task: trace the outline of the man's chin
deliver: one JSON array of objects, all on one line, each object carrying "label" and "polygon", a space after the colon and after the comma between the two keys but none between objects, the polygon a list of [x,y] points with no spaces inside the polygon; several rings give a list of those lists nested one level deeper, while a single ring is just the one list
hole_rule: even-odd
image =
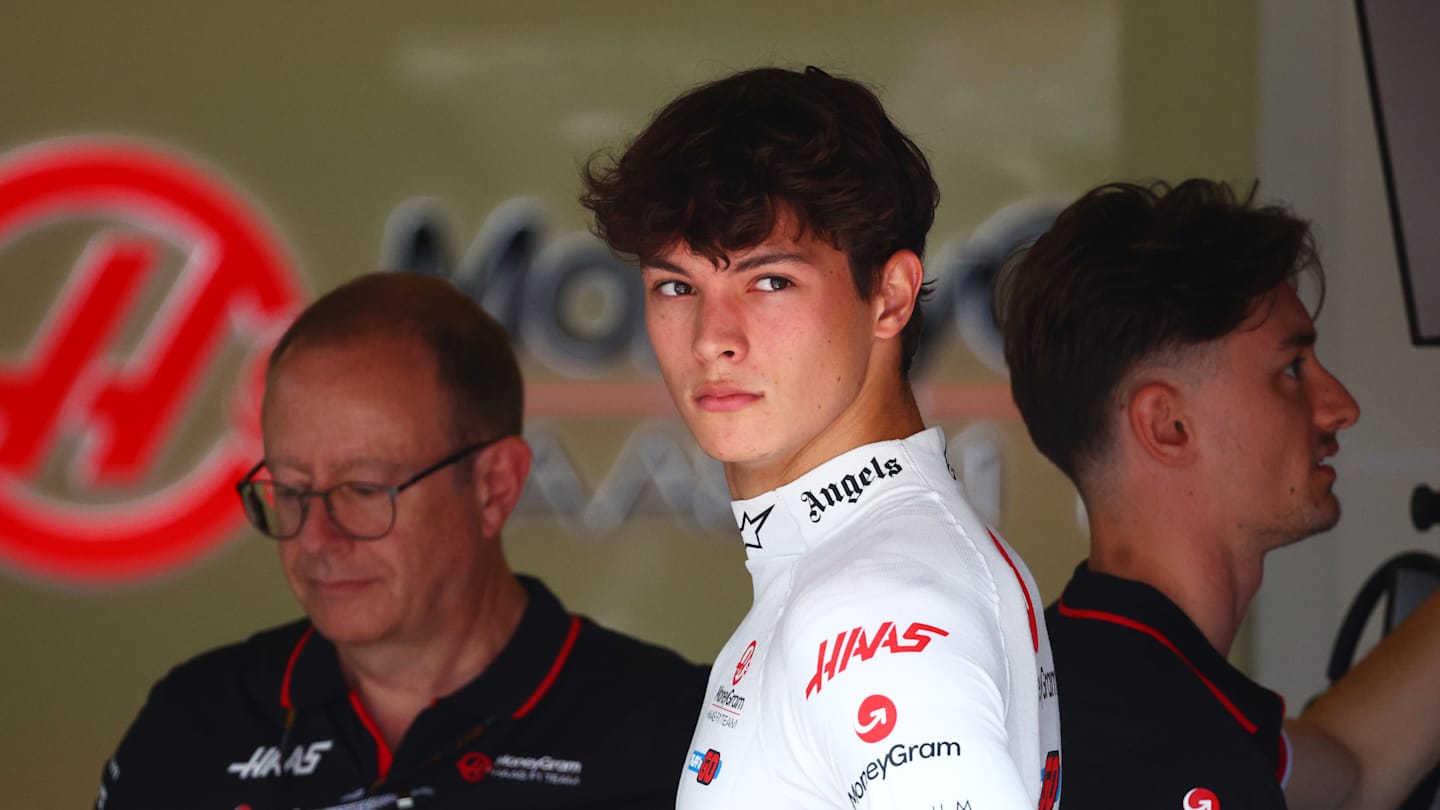
[{"label": "man's chin", "polygon": [[1312,519],[1308,523],[1304,537],[1309,537],[1329,531],[1338,525],[1341,515],[1341,509],[1338,500],[1331,494],[1327,492],[1311,515]]},{"label": "man's chin", "polygon": [[692,434],[701,450],[709,457],[724,464],[745,464],[755,461],[757,454],[753,441],[737,441],[732,437],[716,436],[705,431],[697,431],[692,427]]},{"label": "man's chin", "polygon": [[1332,497],[1312,503],[1287,515],[1278,515],[1268,530],[1262,532],[1267,537],[1266,548],[1272,550],[1291,545],[1331,530],[1338,524],[1340,516],[1339,503]]},{"label": "man's chin", "polygon": [[346,617],[329,616],[322,612],[308,616],[319,634],[336,646],[361,646],[381,640],[384,636],[383,630],[374,622],[363,621],[354,616]]},{"label": "man's chin", "polygon": [[322,636],[337,645],[370,643],[381,639],[385,633],[385,621],[366,605],[329,599],[312,598],[302,600],[302,606],[311,622]]}]

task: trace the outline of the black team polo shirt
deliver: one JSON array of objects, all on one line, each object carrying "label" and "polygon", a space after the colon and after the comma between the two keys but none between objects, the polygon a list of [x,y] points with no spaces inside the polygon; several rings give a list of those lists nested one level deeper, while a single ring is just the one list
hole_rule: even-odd
[{"label": "black team polo shirt", "polygon": [[1286,807],[1282,787],[1289,765],[1288,743],[1282,734],[1283,700],[1236,669],[1208,641],[1195,624],[1169,599],[1147,584],[1091,572],[1083,562],[1057,602],[1045,612],[1056,664],[1065,763],[1060,804],[1067,810],[1158,808],[1165,810],[1230,810]]},{"label": "black team polo shirt", "polygon": [[103,774],[97,809],[133,810],[175,807],[190,810],[381,810],[415,808],[671,808],[709,671],[669,651],[605,629],[588,619],[569,614],[538,580],[520,577],[530,599],[514,637],[481,676],[421,713],[395,751],[389,749],[359,700],[342,679],[335,648],[304,621],[263,632],[242,643],[210,652],[176,668],[158,684]]}]

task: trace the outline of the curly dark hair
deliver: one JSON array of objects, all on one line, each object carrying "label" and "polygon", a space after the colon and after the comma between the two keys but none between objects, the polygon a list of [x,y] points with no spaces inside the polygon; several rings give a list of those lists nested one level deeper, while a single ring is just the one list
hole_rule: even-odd
[{"label": "curly dark hair", "polygon": [[[618,254],[645,262],[681,243],[721,267],[728,266],[728,254],[756,246],[769,237],[781,212],[790,211],[803,233],[813,233],[845,254],[859,295],[872,296],[885,262],[900,249],[922,255],[940,193],[920,148],[894,125],[871,90],[852,80],[834,77],[813,66],[800,71],[766,67],[744,71],[701,86],[668,103],[618,157],[605,151],[592,156],[583,170],[582,204],[594,213],[594,231]],[[907,371],[919,341],[922,320],[919,304],[902,334],[902,371]]]},{"label": "curly dark hair", "polygon": [[1280,284],[1293,283],[1302,271],[1315,274],[1323,299],[1324,281],[1309,224],[1280,205],[1255,205],[1256,185],[1242,198],[1226,183],[1191,178],[1173,187],[1163,182],[1106,184],[1091,190],[1061,213],[1049,231],[1015,257],[1002,272],[995,287],[995,313],[1002,330],[1013,396],[1036,447],[1077,484],[1109,443],[1114,398],[1124,378],[1141,363],[1164,353],[1218,340],[1240,326]]}]

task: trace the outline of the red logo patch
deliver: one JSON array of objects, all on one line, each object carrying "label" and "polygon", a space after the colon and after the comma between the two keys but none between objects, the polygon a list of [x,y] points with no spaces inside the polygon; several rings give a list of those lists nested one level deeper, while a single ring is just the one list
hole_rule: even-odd
[{"label": "red logo patch", "polygon": [[477,783],[486,778],[493,771],[493,763],[490,757],[482,753],[476,752],[468,752],[457,761],[456,766],[462,778],[471,783]]},{"label": "red logo patch", "polygon": [[1207,788],[1193,788],[1185,794],[1182,804],[1185,810],[1220,810],[1220,803],[1217,796]]},{"label": "red logo patch", "polygon": [[854,730],[862,741],[868,743],[879,742],[888,736],[895,727],[897,720],[897,711],[894,702],[884,695],[876,694],[865,698],[860,705]]},{"label": "red logo patch", "polygon": [[912,622],[901,635],[893,621],[885,621],[871,634],[862,625],[838,633],[833,640],[827,639],[821,641],[818,648],[816,671],[807,684],[805,692],[806,699],[821,690],[823,684],[845,670],[853,657],[868,662],[882,647],[893,653],[918,653],[923,651],[934,638],[948,636],[949,632],[940,628],[919,622]]},{"label": "red logo patch", "polygon": [[[51,240],[86,229],[91,235],[70,269],[67,282],[22,356],[0,359],[0,560],[22,570],[70,582],[123,581],[170,571],[210,550],[244,524],[232,485],[258,457],[258,404],[262,380],[260,336],[283,325],[302,303],[295,273],[279,241],[260,215],[220,180],[176,156],[133,145],[88,141],[62,141],[40,145],[0,158],[0,247],[12,256],[37,234]],[[151,483],[151,477],[181,429],[203,381],[233,336],[250,349],[227,409],[229,426],[177,481]],[[75,447],[69,467],[70,490],[89,495],[73,503],[37,488],[52,455]],[[132,349],[115,350],[126,333],[139,336]],[[165,272],[176,275],[172,286],[156,289]],[[51,272],[34,266],[14,272]],[[157,310],[145,301],[162,298]]]},{"label": "red logo patch", "polygon": [[1047,755],[1045,764],[1042,771],[1042,790],[1037,810],[1052,810],[1059,796],[1060,784],[1060,756],[1058,751],[1050,751]]},{"label": "red logo patch", "polygon": [[722,762],[720,753],[714,749],[708,749],[704,756],[697,770],[697,781],[703,785],[710,785],[718,775]]},{"label": "red logo patch", "polygon": [[757,647],[757,642],[752,640],[744,651],[737,664],[732,679],[732,686],[737,686],[748,671],[755,652]]}]

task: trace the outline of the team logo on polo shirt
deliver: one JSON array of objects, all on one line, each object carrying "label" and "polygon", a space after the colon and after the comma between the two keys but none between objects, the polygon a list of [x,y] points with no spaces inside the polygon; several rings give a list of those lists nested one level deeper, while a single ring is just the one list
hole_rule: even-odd
[{"label": "team logo on polo shirt", "polygon": [[558,758],[547,755],[539,756],[520,756],[505,754],[494,757],[493,768],[487,775],[506,780],[538,783],[573,787],[580,786],[583,762]]},{"label": "team logo on polo shirt", "polygon": [[895,727],[898,720],[897,710],[894,702],[884,695],[874,694],[864,699],[860,704],[854,729],[858,737],[865,743],[876,743],[887,737]]},{"label": "team logo on polo shirt", "polygon": [[227,771],[242,780],[281,776],[285,774],[304,776],[314,773],[321,761],[322,754],[333,747],[333,740],[325,740],[295,746],[288,757],[282,758],[282,751],[277,746],[258,746],[247,760],[232,762],[227,767]]},{"label": "team logo on polo shirt", "polygon": [[468,752],[462,756],[456,764],[458,770],[463,779],[472,783],[480,782],[493,772],[493,761],[483,753],[475,752]]},{"label": "team logo on polo shirt", "polygon": [[1198,787],[1192,789],[1185,794],[1182,803],[1184,810],[1220,810],[1220,803],[1217,796],[1209,789]]}]

